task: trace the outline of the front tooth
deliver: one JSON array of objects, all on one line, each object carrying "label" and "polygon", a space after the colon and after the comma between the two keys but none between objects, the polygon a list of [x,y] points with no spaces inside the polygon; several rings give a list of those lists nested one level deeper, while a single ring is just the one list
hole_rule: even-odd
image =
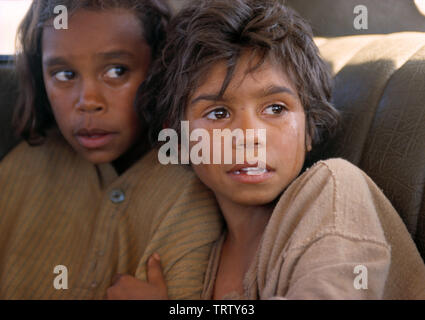
[{"label": "front tooth", "polygon": [[249,171],[248,170],[247,175],[260,175],[266,172],[267,171],[263,169],[259,171]]},{"label": "front tooth", "polygon": [[249,168],[244,168],[240,170],[244,172],[248,175],[260,175],[265,173],[268,171],[264,168],[252,167],[247,167]]},{"label": "front tooth", "polygon": [[256,167],[248,167],[246,168],[242,168],[241,170],[245,172],[256,171],[262,171],[266,170],[264,168]]}]

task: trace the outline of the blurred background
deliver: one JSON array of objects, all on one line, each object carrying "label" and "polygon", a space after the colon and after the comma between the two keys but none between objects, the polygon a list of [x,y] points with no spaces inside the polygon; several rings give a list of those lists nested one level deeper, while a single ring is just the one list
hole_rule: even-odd
[{"label": "blurred background", "polygon": [[[421,31],[425,32],[425,0],[287,0],[286,3],[300,13],[312,26],[316,36],[330,37],[359,34],[382,34],[405,31]],[[356,5],[363,5],[367,7],[368,11],[368,30],[354,30],[353,23],[355,16],[353,12]],[[189,1],[195,2],[198,0],[169,0],[169,2],[176,11]]]},{"label": "blurred background", "polygon": [[31,4],[32,0],[0,0],[0,55],[4,55],[13,54],[14,50],[15,37],[17,28],[20,22]]},{"label": "blurred background", "polygon": [[[425,32],[425,0],[287,0],[287,4],[295,9],[307,20],[311,23],[315,36],[330,37],[360,34],[382,34],[405,31],[420,31]],[[14,42],[17,27],[31,3],[33,0],[0,0],[0,55],[11,55],[14,51]],[[368,30],[356,30],[353,25],[353,21],[356,16],[353,11],[357,5],[363,5],[367,7],[368,11]],[[190,1],[195,2],[200,0],[167,0],[175,12]]]}]

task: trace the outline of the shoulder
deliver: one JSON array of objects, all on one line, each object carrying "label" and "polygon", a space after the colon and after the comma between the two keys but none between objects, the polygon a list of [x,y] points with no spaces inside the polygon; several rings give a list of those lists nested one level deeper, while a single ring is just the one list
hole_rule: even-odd
[{"label": "shoulder", "polygon": [[398,215],[390,203],[381,190],[364,171],[347,161],[342,159],[331,159],[317,163],[326,169],[332,177],[334,192],[333,196],[335,215],[335,229],[347,235],[360,236],[362,240],[368,240],[386,243],[382,225],[380,219],[383,217],[389,217]]},{"label": "shoulder", "polygon": [[[365,179],[366,175],[362,170],[348,161],[341,158],[333,158],[330,159],[319,161],[308,168],[289,185],[284,194],[291,193],[293,197],[300,198],[305,200],[312,199],[317,192],[328,191],[333,191],[329,194],[346,190],[347,185],[358,183],[363,184]],[[341,185],[345,188],[340,189]]]},{"label": "shoulder", "polygon": [[0,173],[2,180],[7,180],[11,181],[25,177],[26,182],[38,178],[45,180],[59,179],[65,173],[71,173],[86,167],[81,159],[78,155],[66,141],[63,137],[58,134],[51,132],[46,138],[43,144],[35,146],[30,145],[25,141],[20,143],[4,157],[0,163]]},{"label": "shoulder", "polygon": [[325,184],[333,191],[331,197],[334,203],[334,210],[337,215],[348,210],[347,204],[355,205],[356,209],[361,209],[361,204],[366,205],[361,212],[369,213],[374,211],[370,204],[377,202],[388,202],[388,200],[379,188],[365,172],[353,164],[346,160],[339,158],[335,158],[317,162],[313,167],[307,170],[299,179],[314,184],[315,181]]},{"label": "shoulder", "polygon": [[137,162],[134,172],[133,170],[135,176],[143,177],[142,185],[149,185],[149,189],[159,189],[164,197],[169,197],[173,194],[195,196],[199,193],[205,194],[209,192],[189,166],[169,164],[165,165],[161,164],[158,159],[158,149],[153,149]]},{"label": "shoulder", "polygon": [[135,200],[143,209],[156,213],[153,217],[153,223],[154,229],[164,227],[170,230],[181,228],[185,229],[189,226],[197,226],[197,231],[204,227],[208,228],[208,223],[213,230],[216,225],[221,224],[221,216],[214,195],[199,179],[190,167],[179,165],[164,165],[159,162],[158,157],[158,149],[153,149],[136,164],[137,166],[133,172],[134,188],[134,194],[139,196]]},{"label": "shoulder", "polygon": [[310,177],[320,175],[327,178],[331,178],[334,182],[347,180],[351,181],[352,179],[359,180],[363,180],[366,175],[362,170],[350,162],[344,159],[340,158],[333,158],[329,159],[316,162],[313,166],[307,169],[300,178],[304,176],[305,179],[312,178]]},{"label": "shoulder", "polygon": [[[360,169],[344,159],[329,159],[315,164],[295,180],[291,184],[281,197],[277,205],[271,222],[276,221],[275,228],[284,229],[284,233],[288,235],[287,241],[288,247],[305,247],[325,236],[330,235],[340,236],[355,241],[370,241],[379,245],[388,246],[380,218],[387,215],[397,214],[391,206],[383,206],[379,204],[388,202],[385,196],[367,175]],[[380,212],[383,210],[390,210],[395,212]]]},{"label": "shoulder", "polygon": [[366,175],[361,169],[350,162],[344,159],[340,158],[333,158],[324,160],[317,162],[314,166],[318,167],[319,170],[325,170],[329,172],[335,178],[344,180],[349,179],[363,180]]},{"label": "shoulder", "polygon": [[24,162],[47,161],[63,157],[63,158],[74,157],[76,156],[76,152],[72,148],[61,135],[57,130],[50,130],[43,143],[39,145],[31,145],[27,142],[23,141],[16,145],[3,159],[0,163],[3,165],[4,163],[11,162],[16,163],[16,161],[20,162],[24,161]]}]

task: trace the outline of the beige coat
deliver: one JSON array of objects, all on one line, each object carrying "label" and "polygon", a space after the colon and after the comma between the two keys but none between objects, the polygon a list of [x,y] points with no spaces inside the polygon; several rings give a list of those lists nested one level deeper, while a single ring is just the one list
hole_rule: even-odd
[{"label": "beige coat", "polygon": [[[230,293],[228,298],[267,299],[278,297],[294,299],[425,299],[425,266],[405,226],[397,213],[382,192],[365,173],[345,160],[339,159],[332,159],[318,163],[293,182],[282,195],[264,232],[256,257],[244,278],[245,293],[243,297]],[[224,236],[216,243],[211,256],[202,298],[208,299],[212,297],[219,260],[221,247]]]},{"label": "beige coat", "polygon": [[[11,151],[0,163],[0,299],[103,299],[115,273],[127,273],[146,280],[146,261],[154,251],[160,253],[170,297],[176,299],[199,298],[211,246],[219,236],[221,229],[221,219],[212,193],[199,181],[191,170],[178,166],[164,166],[158,162],[157,151],[153,150],[119,177],[110,164],[95,166],[82,158],[58,135],[51,135],[43,146],[31,147],[24,142]],[[68,290],[55,288],[55,277],[62,281],[63,269],[59,268],[54,274],[55,266],[66,266],[68,273]]]}]

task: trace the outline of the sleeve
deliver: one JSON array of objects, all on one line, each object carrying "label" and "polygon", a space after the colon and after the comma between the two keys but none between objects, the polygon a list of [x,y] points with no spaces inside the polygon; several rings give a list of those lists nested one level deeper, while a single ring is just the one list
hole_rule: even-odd
[{"label": "sleeve", "polygon": [[376,243],[370,240],[352,239],[342,235],[325,235],[307,247],[290,252],[288,258],[295,261],[289,282],[289,287],[284,297],[288,299],[382,299],[390,266],[390,248],[380,243]]},{"label": "sleeve", "polygon": [[141,280],[146,281],[146,262],[153,253],[157,252],[161,257],[161,262],[164,273],[170,299],[200,299],[203,286],[204,278],[208,263],[210,252],[215,241],[219,238],[222,228],[222,219],[217,207],[212,197],[208,196],[201,201],[198,198],[195,202],[192,196],[189,204],[182,204],[182,201],[177,202],[160,223],[156,229],[139,263],[135,276]]},{"label": "sleeve", "polygon": [[188,300],[197,300],[201,299],[201,294],[202,292],[205,274],[208,264],[208,260],[211,249],[211,244],[206,244],[206,245],[195,248],[187,253],[175,262],[166,274],[166,281],[168,285],[168,292],[170,299],[181,300],[181,299]]}]

